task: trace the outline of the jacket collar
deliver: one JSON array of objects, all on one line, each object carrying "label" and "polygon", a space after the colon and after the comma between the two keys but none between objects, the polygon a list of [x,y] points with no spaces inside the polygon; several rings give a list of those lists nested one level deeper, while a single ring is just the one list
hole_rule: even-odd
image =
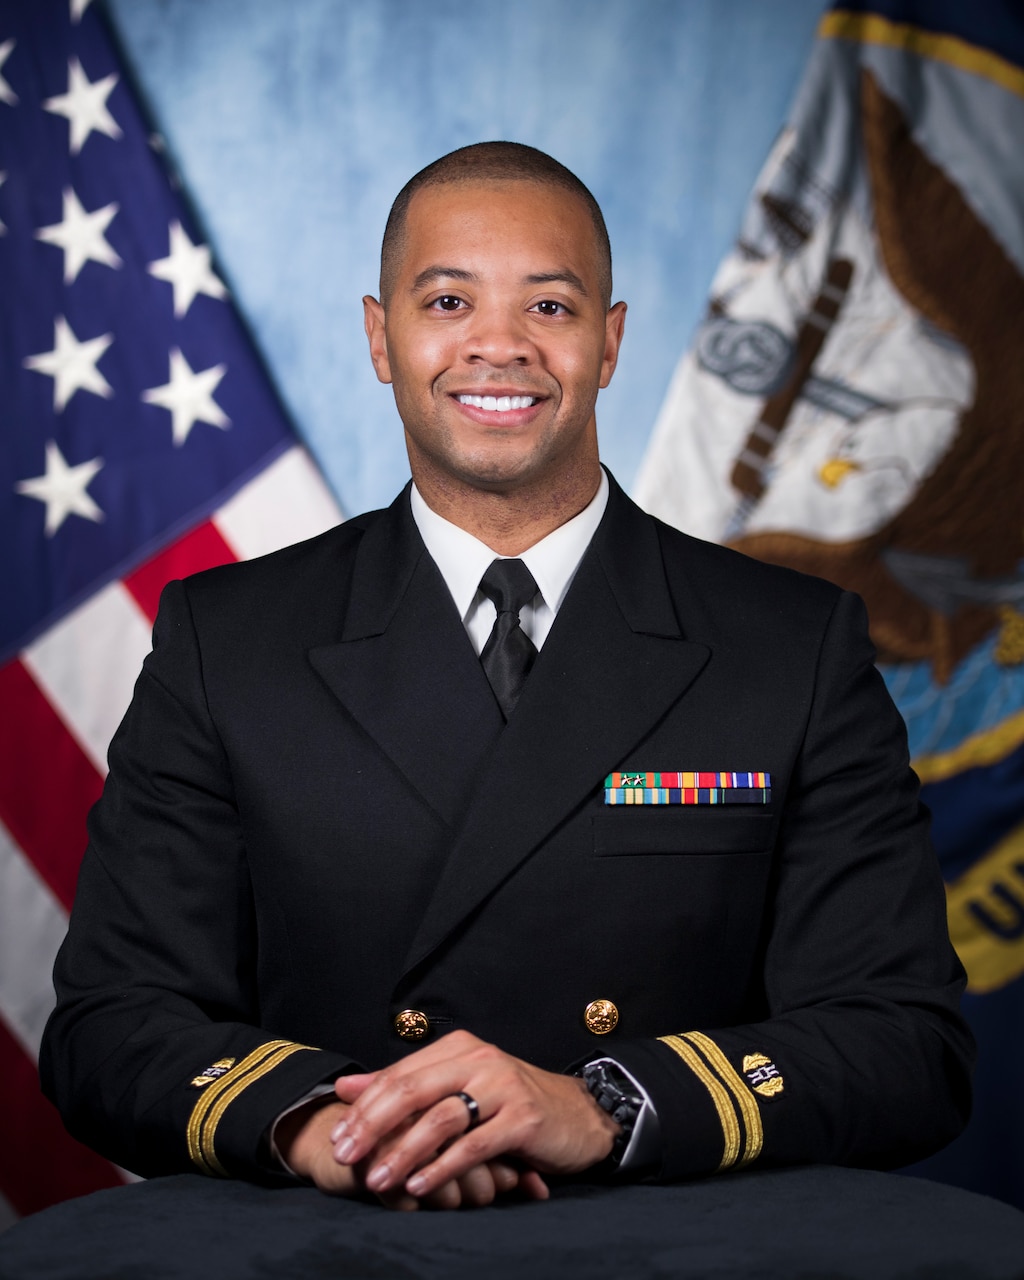
[{"label": "jacket collar", "polygon": [[503,719],[441,575],[425,549],[410,512],[407,487],[390,508],[368,524],[358,548],[340,642],[311,650],[308,658],[328,687],[437,815],[453,828],[464,813],[477,764],[503,726]]}]

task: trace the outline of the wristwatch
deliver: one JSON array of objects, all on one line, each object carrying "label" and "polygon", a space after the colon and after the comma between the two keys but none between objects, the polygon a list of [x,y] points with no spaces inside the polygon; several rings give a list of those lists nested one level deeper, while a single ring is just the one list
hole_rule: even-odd
[{"label": "wristwatch", "polygon": [[614,1062],[604,1059],[585,1064],[579,1073],[596,1103],[620,1125],[621,1132],[616,1136],[610,1155],[602,1166],[609,1171],[618,1168],[627,1150],[644,1102],[629,1077]]}]

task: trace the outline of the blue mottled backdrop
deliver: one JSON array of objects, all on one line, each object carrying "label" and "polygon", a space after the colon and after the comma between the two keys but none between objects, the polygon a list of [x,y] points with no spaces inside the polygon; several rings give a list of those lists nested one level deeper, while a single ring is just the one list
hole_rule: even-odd
[{"label": "blue mottled backdrop", "polygon": [[380,237],[390,202],[410,174],[446,151],[483,138],[509,138],[548,150],[583,177],[605,210],[615,254],[616,295],[630,303],[627,337],[617,376],[598,404],[604,455],[621,482],[629,488],[674,367],[703,309],[713,271],[734,238],[747,195],[784,117],[810,49],[824,0],[476,0],[290,0],[111,0],[109,6],[130,63],[213,244],[221,270],[251,326],[296,425],[314,451],[348,514],[388,502],[409,475],[391,391],[376,382],[364,346],[360,297],[375,292]]}]

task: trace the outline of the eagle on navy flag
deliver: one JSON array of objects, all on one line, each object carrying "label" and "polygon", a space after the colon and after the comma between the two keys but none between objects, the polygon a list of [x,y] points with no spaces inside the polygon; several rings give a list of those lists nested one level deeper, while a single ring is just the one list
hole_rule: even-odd
[{"label": "eagle on navy flag", "polygon": [[649,511],[689,532],[836,582],[864,596],[883,674],[905,720],[946,883],[951,936],[970,977],[965,1009],[979,1042],[975,1116],[966,1133],[922,1171],[1024,1205],[1024,1113],[1016,1077],[1024,1040],[1024,365],[1024,21],[1019,5],[952,6],[933,0],[840,4],[828,10],[790,116],[755,186],[736,245],[716,273],[705,318],[678,367],[639,473],[634,495]]}]

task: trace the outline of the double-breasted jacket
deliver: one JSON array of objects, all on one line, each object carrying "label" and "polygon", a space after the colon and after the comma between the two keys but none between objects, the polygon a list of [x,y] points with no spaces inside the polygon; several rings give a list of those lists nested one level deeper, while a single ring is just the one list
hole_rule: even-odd
[{"label": "double-breasted jacket", "polygon": [[[274,1117],[313,1086],[347,1070],[378,1068],[423,1044],[400,1036],[395,1016],[414,1009],[432,1038],[459,1026],[552,1071],[608,1053],[641,1081],[656,1108],[663,1141],[662,1180],[759,1163],[824,1162],[893,1166],[927,1153],[954,1135],[966,1116],[971,1040],[956,1012],[963,975],[947,940],[942,889],[899,718],[875,669],[860,601],[836,588],[689,538],[641,513],[613,484],[608,507],[507,726],[409,509],[408,496],[304,544],[168,585],[132,705],[112,745],[105,793],[94,811],[70,931],[55,968],[58,1003],[43,1044],[42,1079],[75,1135],[143,1175],[190,1169],[255,1178],[274,1176],[266,1135]],[[765,771],[771,799],[751,804],[606,805],[605,780],[613,771]],[[605,1034],[586,1010],[598,1000],[614,1004],[618,1022]]]}]

